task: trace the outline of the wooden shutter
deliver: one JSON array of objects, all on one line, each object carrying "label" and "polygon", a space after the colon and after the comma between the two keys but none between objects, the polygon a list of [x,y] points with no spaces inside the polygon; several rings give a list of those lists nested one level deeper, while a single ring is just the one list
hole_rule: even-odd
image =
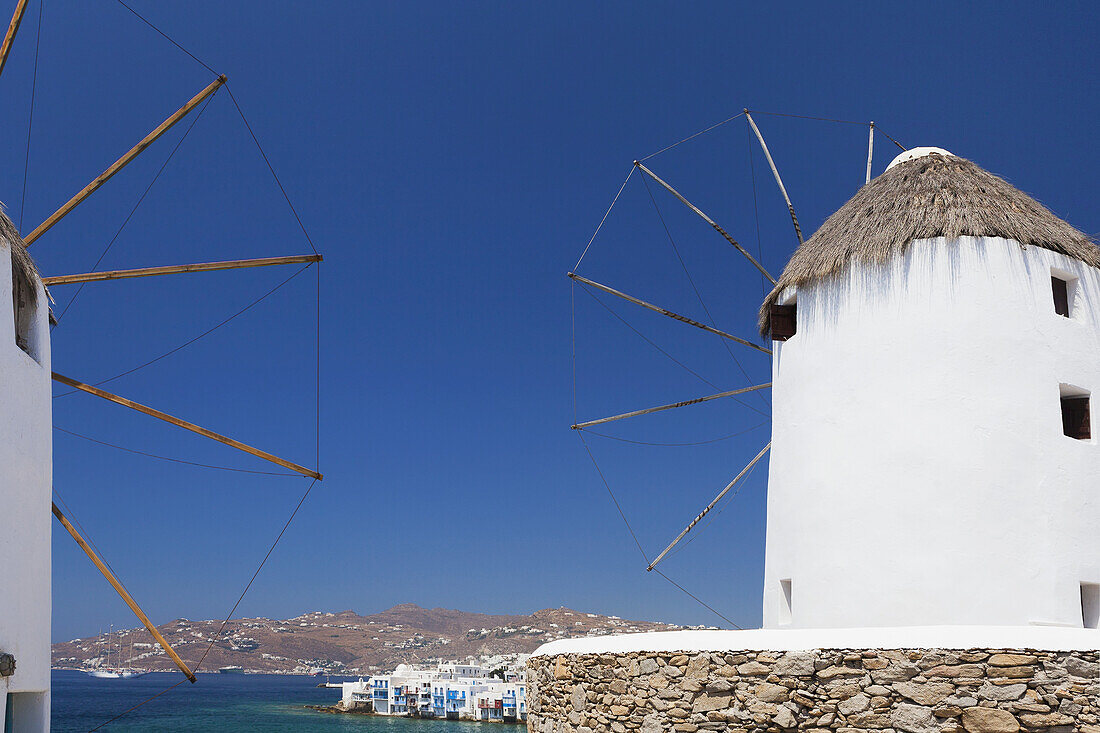
[{"label": "wooden shutter", "polygon": [[1068,284],[1066,280],[1051,276],[1054,306],[1057,314],[1065,317],[1069,317],[1068,289]]},{"label": "wooden shutter", "polygon": [[1091,440],[1090,413],[1090,397],[1083,397],[1063,397],[1061,401],[1063,428],[1064,434],[1069,437],[1081,440]]},{"label": "wooden shutter", "polygon": [[785,341],[796,334],[797,318],[797,304],[787,305],[776,305],[772,304],[770,311],[771,335],[774,340]]}]

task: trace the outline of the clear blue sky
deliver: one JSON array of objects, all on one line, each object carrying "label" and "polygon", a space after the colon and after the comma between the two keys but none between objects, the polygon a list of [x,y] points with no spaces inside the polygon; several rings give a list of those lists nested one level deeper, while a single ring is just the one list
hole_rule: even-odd
[{"label": "clear blue sky", "polygon": [[[281,617],[317,609],[375,611],[403,601],[499,613],[562,605],[630,617],[702,624],[718,620],[645,567],[573,432],[570,286],[566,276],[633,161],[739,111],[743,107],[875,122],[906,145],[941,145],[1009,178],[1086,232],[1096,232],[1097,10],[1090,4],[759,5],[718,3],[234,3],[133,1],[135,6],[229,79],[322,253],[322,484],[318,485],[237,613]],[[224,616],[305,487],[304,480],[225,472],[152,460],[55,433],[55,486],[154,620]],[[209,73],[113,2],[47,1],[23,227],[27,232],[211,79]],[[314,462],[314,275],[311,269],[251,311],[187,349],[111,384],[109,388],[303,463]],[[212,103],[101,264],[108,269],[309,251],[224,92]],[[607,426],[607,433],[642,442],[694,442],[748,430],[744,435],[698,447],[645,447],[592,437],[589,444],[652,557],[767,440],[766,399],[750,397],[747,408],[730,401]],[[175,347],[241,308],[294,271],[274,268],[88,285],[54,333],[54,367],[86,382],[108,378]],[[708,394],[713,389],[654,350],[577,290],[577,403],[581,419]],[[759,624],[766,465],[698,538],[666,563],[670,575],[743,626]],[[690,315],[704,316],[639,179],[633,179],[579,271]],[[863,127],[758,116],[808,235],[862,183],[867,134]],[[651,165],[755,251],[758,245],[745,124],[740,119],[650,160]],[[184,130],[179,126],[32,248],[47,275],[89,270]],[[718,325],[752,336],[761,280],[724,242],[667,196],[655,191],[665,222]],[[56,398],[55,425],[130,448],[206,463],[266,471],[268,465],[89,396]],[[59,640],[136,622],[60,527],[54,531],[54,630]],[[0,197],[19,220],[37,9],[34,1],[3,77]],[[634,327],[723,390],[749,383],[715,337],[609,300]],[[792,250],[795,236],[758,150],[753,149],[763,262],[778,273]],[[736,348],[750,380],[767,380],[767,358]],[[874,169],[879,173],[896,150],[879,136]],[[59,311],[75,288],[56,287]]]}]

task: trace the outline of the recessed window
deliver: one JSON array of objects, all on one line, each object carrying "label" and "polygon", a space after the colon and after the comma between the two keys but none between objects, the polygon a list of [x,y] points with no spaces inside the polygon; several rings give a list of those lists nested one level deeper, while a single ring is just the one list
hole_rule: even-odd
[{"label": "recessed window", "polygon": [[1068,318],[1074,317],[1073,308],[1077,287],[1078,279],[1069,273],[1063,271],[1052,269],[1051,274],[1051,282],[1054,310],[1058,315]]},{"label": "recessed window", "polygon": [[785,305],[772,304],[770,311],[771,335],[775,341],[785,341],[796,334],[797,328],[797,303],[792,303]]},{"label": "recessed window", "polygon": [[792,579],[785,579],[780,581],[779,615],[778,620],[779,625],[791,625],[793,616],[792,610],[793,608],[792,601]]},{"label": "recessed window", "polygon": [[1086,583],[1082,582],[1080,588],[1083,626],[1086,628],[1095,629],[1100,627],[1100,584],[1096,583]]},{"label": "recessed window", "polygon": [[29,355],[33,356],[31,341],[31,335],[34,319],[34,307],[35,295],[32,284],[27,277],[23,269],[17,265],[13,257],[12,262],[12,292],[16,345]]},{"label": "recessed window", "polygon": [[1072,386],[1063,384],[1060,389],[1061,415],[1064,435],[1079,440],[1091,440],[1090,397],[1088,392]]}]

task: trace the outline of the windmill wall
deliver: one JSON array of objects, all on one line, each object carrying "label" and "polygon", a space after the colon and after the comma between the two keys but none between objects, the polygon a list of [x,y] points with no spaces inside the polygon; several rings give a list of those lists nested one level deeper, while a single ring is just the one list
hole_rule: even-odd
[{"label": "windmill wall", "polygon": [[39,282],[31,283],[38,293],[21,326],[25,349],[16,344],[16,312],[13,304],[11,254],[6,242],[0,239],[0,605],[0,653],[14,656],[15,673],[0,676],[0,720],[9,715],[16,733],[37,733],[49,729],[51,591],[51,543],[52,439],[50,353],[47,300]]},{"label": "windmill wall", "polygon": [[[965,237],[914,241],[905,254],[880,267],[854,267],[780,298],[797,303],[797,334],[785,342],[776,342],[773,364],[773,443],[770,465],[763,621],[766,628],[878,627],[919,625],[1096,626],[1100,608],[1100,416],[1089,439],[1064,435],[1062,397],[1100,393],[1100,271],[1058,253],[1001,239]],[[1051,275],[1068,280],[1069,317],[1056,313]]]},{"label": "windmill wall", "polygon": [[[918,646],[907,648],[825,648],[793,650],[775,646],[776,636],[798,631],[762,632],[707,632],[695,635],[708,649],[702,650],[690,639],[649,640],[650,650],[598,649],[598,644],[559,642],[546,646],[528,661],[528,730],[532,733],[586,733],[601,731],[650,733],[712,731],[903,731],[909,733],[1012,733],[1016,731],[1100,733],[1100,668],[1097,651],[1058,651],[995,647],[959,649]],[[738,648],[739,634],[747,644],[765,642],[764,647]]]}]

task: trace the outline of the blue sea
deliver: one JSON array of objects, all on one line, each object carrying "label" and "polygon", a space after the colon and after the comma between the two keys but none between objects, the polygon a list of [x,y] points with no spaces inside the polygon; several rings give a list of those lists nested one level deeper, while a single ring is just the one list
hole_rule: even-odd
[{"label": "blue sea", "polygon": [[[103,728],[104,733],[148,731],[222,733],[250,733],[255,732],[292,733],[500,733],[523,731],[523,727],[440,720],[425,720],[321,713],[304,708],[306,704],[332,705],[340,699],[340,689],[317,688],[319,678],[298,676],[199,674],[197,684],[185,683]],[[180,680],[180,674],[154,673],[130,680],[96,680],[81,672],[53,671],[52,728],[53,733],[84,733]]]}]

